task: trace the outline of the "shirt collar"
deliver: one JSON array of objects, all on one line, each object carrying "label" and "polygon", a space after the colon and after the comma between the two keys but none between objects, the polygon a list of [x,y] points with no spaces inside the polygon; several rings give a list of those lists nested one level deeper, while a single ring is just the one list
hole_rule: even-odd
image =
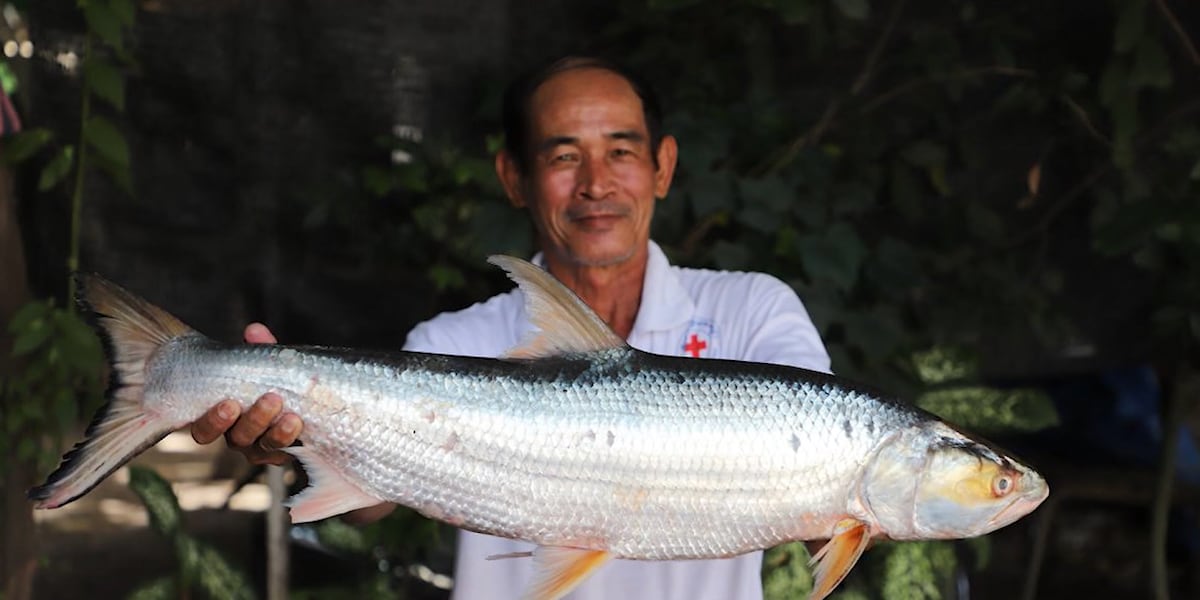
[{"label": "shirt collar", "polygon": [[[668,330],[690,320],[695,310],[694,303],[671,266],[665,254],[654,241],[650,240],[648,244],[648,255],[639,310],[631,335],[653,331]],[[543,253],[539,252],[531,258],[532,263],[545,268]]]}]

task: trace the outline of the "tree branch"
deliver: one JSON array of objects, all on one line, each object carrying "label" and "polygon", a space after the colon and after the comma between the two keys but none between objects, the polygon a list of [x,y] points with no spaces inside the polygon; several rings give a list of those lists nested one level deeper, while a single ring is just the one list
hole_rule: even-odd
[{"label": "tree branch", "polygon": [[[790,163],[803,148],[817,143],[834,121],[845,98],[834,97],[827,105],[821,116],[813,126],[795,138],[780,152],[776,154],[777,158],[767,161],[751,171],[754,176],[762,176],[778,170]],[[907,0],[897,0],[892,7],[891,13],[882,33],[876,42],[850,88],[847,97],[855,97],[859,95],[874,76],[877,64],[884,50],[891,39],[897,23]]]},{"label": "tree branch", "polygon": [[1163,17],[1168,23],[1179,39],[1193,64],[1200,66],[1200,53],[1167,4],[1165,0],[1155,0],[1155,3]]}]

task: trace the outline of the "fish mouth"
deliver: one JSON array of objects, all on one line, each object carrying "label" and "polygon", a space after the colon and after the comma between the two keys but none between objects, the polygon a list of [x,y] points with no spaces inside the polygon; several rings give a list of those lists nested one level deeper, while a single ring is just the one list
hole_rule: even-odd
[{"label": "fish mouth", "polygon": [[1033,472],[1031,485],[1015,497],[988,521],[988,526],[994,530],[1008,525],[1022,517],[1034,511],[1049,495],[1049,488],[1044,479]]}]

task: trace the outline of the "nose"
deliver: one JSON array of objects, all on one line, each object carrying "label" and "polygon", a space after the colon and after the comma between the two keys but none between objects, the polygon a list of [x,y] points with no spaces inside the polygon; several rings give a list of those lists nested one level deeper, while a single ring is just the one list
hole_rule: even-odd
[{"label": "nose", "polygon": [[582,196],[586,199],[597,200],[602,199],[612,192],[615,187],[614,175],[611,168],[603,158],[590,156],[584,159],[579,170],[579,189]]}]

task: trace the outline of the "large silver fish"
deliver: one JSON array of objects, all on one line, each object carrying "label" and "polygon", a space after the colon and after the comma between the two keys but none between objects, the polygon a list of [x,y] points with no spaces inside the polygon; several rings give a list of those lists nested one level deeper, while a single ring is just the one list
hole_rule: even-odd
[{"label": "large silver fish", "polygon": [[991,446],[955,430],[932,415],[831,376],[790,367],[733,361],[682,359],[649,354],[628,347],[581,300],[540,268],[512,257],[492,257],[521,287],[538,334],[502,360],[413,353],[370,354],[328,348],[221,344],[198,333],[160,309],[100,278],[85,279],[83,301],[95,314],[110,353],[114,379],[107,401],[86,433],[45,484],[29,492],[40,508],[57,508],[81,496],[116,469],[172,431],[184,427],[226,397],[249,405],[264,392],[276,391],[304,421],[303,445],[286,449],[304,466],[312,485],[290,500],[292,520],[305,523],[386,501],[407,505],[430,517],[470,530],[534,542],[535,577],[527,598],[559,599],[609,558],[657,560],[727,557],[796,540],[831,539],[816,557],[814,598],[823,598],[844,578],[873,536],[901,540],[971,537],[1002,527],[1030,512],[1048,496],[1048,486],[1037,473]]}]

